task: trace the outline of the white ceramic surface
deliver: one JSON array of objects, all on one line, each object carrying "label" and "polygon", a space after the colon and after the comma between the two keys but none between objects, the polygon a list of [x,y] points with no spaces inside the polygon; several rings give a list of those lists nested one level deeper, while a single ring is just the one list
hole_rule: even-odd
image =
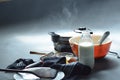
[{"label": "white ceramic surface", "polygon": [[57,76],[55,77],[57,78],[51,79],[45,79],[39,78],[35,76],[32,74],[28,74],[24,73],[14,74],[13,76],[15,80],[59,80],[63,78],[64,77],[64,73],[62,72],[58,72]]}]

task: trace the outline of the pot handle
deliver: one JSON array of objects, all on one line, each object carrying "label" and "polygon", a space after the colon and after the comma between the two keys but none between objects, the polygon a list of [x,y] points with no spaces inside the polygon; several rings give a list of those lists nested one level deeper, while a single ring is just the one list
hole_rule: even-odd
[{"label": "pot handle", "polygon": [[116,55],[119,60],[120,58],[120,57],[118,53],[116,52],[110,51],[108,52]]}]

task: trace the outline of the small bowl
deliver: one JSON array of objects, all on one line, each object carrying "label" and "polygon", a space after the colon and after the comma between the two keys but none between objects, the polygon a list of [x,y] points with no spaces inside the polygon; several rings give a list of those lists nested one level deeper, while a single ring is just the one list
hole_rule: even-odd
[{"label": "small bowl", "polygon": [[[94,44],[94,57],[95,59],[104,58],[107,54],[110,48],[112,41],[111,42],[110,38],[106,38],[106,39],[100,46],[98,42],[102,36],[100,35],[93,35],[92,37]],[[73,37],[69,39],[69,42],[72,50],[75,55],[78,56],[78,45],[80,38],[80,36],[75,36],[77,37]]]}]

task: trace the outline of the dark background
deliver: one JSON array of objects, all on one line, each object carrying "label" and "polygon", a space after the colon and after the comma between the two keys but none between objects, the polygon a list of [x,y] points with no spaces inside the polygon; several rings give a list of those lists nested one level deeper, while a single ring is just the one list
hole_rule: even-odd
[{"label": "dark background", "polygon": [[[57,29],[62,30],[63,28],[66,29],[73,29],[76,27],[83,26],[100,29],[105,28],[105,27],[110,30],[114,27],[119,27],[120,17],[119,18],[120,10],[120,1],[118,0],[10,0],[12,1],[5,2],[1,2],[0,5],[0,29],[5,29],[3,30],[10,29],[7,31],[10,31],[12,27],[12,31],[15,31],[13,30],[20,32],[25,28],[22,27],[27,27],[26,30],[27,31],[31,30],[28,28],[34,29],[37,31],[41,31],[40,28],[41,29],[47,32],[45,29],[47,28],[50,29]],[[38,30],[35,29],[37,29],[38,27]],[[34,30],[33,32],[35,32]]]}]

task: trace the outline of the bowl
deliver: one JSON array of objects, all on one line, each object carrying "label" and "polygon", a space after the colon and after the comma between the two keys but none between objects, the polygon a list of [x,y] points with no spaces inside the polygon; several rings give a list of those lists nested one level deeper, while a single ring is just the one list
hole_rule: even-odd
[{"label": "bowl", "polygon": [[[104,58],[107,54],[109,51],[112,41],[111,42],[110,38],[106,38],[104,42],[100,45],[99,46],[99,41],[102,36],[100,35],[92,35],[92,39],[94,43],[94,57],[95,59]],[[70,45],[73,52],[77,57],[78,55],[78,45],[80,38],[80,36],[74,36],[76,37],[71,37],[69,40]]]}]

